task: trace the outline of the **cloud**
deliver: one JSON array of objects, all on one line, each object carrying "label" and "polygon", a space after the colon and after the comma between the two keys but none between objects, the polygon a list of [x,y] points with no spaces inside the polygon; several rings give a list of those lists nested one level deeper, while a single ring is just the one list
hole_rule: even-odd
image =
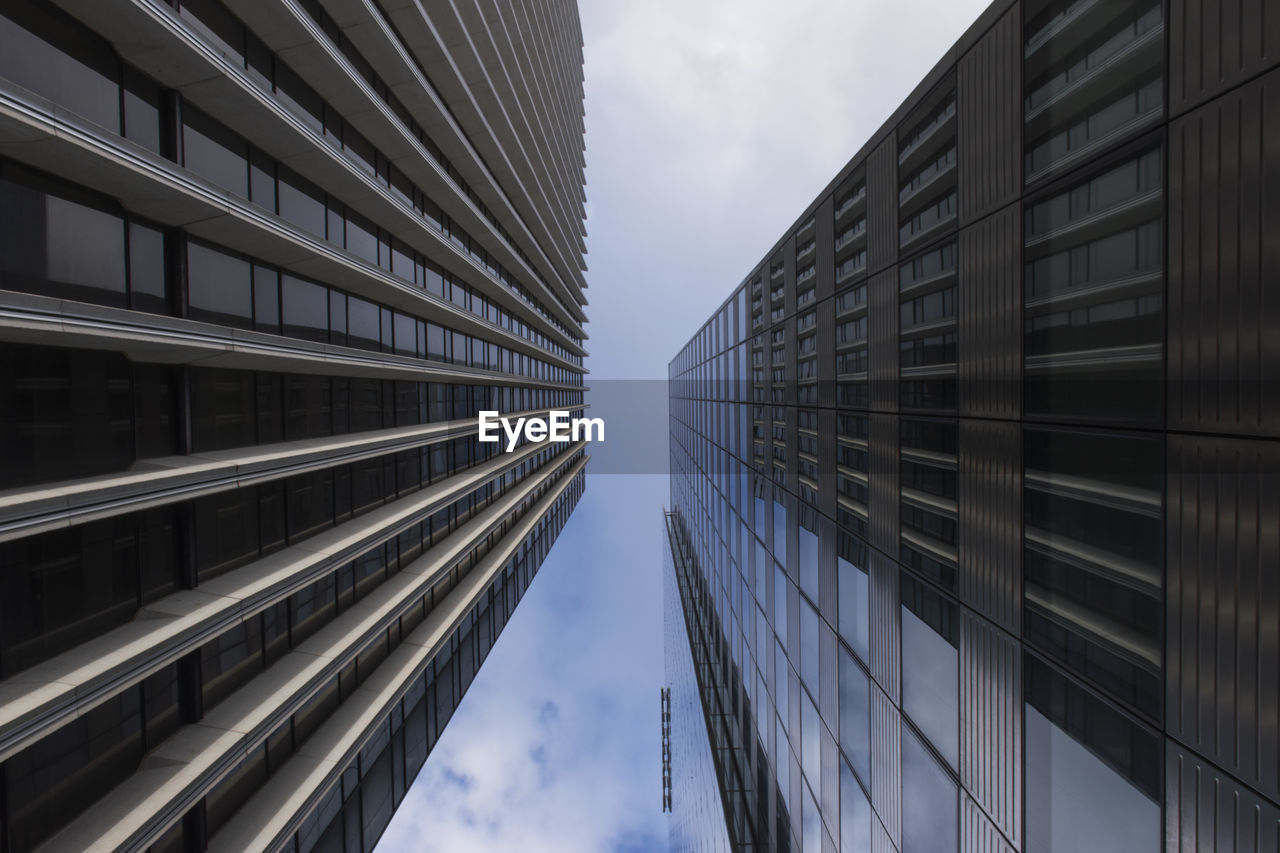
[{"label": "cloud", "polygon": [[[666,850],[666,823],[661,808],[658,688],[662,682],[659,515],[668,485],[664,477],[591,476],[583,499],[476,678],[381,841],[378,850],[447,853],[459,851],[545,851],[559,853]],[[640,538],[620,553],[617,543]]]},{"label": "cloud", "polygon": [[665,379],[666,362],[764,255],[807,205],[896,108],[986,5],[986,0],[849,0],[845,1],[686,0],[582,0],[587,103],[591,342],[593,379]]},{"label": "cloud", "polygon": [[[601,385],[600,410],[625,410],[619,398],[650,400],[651,417],[612,421],[595,470],[628,473],[590,476],[584,497],[383,837],[379,851],[523,851],[648,853],[666,849],[666,823],[661,811],[658,687],[662,684],[661,507],[669,495],[666,477],[641,475],[666,464],[665,392],[648,387],[665,380],[668,361],[986,6],[985,0],[791,0],[581,0],[586,62],[590,299],[589,382]],[[619,379],[645,379],[648,384],[607,383]]]}]

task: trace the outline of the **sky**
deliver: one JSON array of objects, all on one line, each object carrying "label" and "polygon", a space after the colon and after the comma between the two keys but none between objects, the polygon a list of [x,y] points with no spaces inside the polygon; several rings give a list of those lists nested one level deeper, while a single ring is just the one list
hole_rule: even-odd
[{"label": "sky", "polygon": [[661,508],[667,502],[665,381],[668,362],[987,6],[976,0],[578,0],[584,35],[587,146],[589,403],[606,421],[606,441],[593,447],[586,492],[383,836],[377,853],[506,853],[649,853],[667,850],[667,825],[661,809],[659,690],[663,682],[661,583]]}]

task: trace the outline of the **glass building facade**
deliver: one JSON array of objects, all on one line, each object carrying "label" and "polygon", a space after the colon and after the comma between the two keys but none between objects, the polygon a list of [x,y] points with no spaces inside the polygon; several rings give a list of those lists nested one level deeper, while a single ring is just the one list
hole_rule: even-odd
[{"label": "glass building facade", "polygon": [[734,850],[1087,853],[1181,850],[1276,850],[1280,807],[1280,393],[1280,152],[1280,33],[1265,2],[1002,0],[992,5],[752,270],[670,364],[671,550],[687,555],[689,635],[702,634],[709,666],[698,669],[726,827]]},{"label": "glass building facade", "polygon": [[584,444],[523,444],[507,454],[477,440],[477,410],[532,413],[582,408],[585,305],[581,30],[575,3],[435,5],[270,0],[10,0],[0,8],[0,850],[359,851],[372,849],[584,489]]}]

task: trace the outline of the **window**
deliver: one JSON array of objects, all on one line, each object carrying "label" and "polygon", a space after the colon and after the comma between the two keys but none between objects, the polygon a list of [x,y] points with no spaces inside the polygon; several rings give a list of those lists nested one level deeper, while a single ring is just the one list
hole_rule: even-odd
[{"label": "window", "polygon": [[911,728],[904,721],[901,737],[902,773],[902,853],[940,853],[959,850],[959,805],[958,786],[937,762]]},{"label": "window", "polygon": [[101,126],[114,133],[120,133],[120,64],[107,44],[69,16],[46,6],[25,0],[7,3],[0,17],[0,42],[6,46],[0,58],[0,75]]},{"label": "window", "polygon": [[901,580],[901,602],[902,709],[954,770],[959,770],[959,631],[957,605],[922,583],[903,573]]},{"label": "window", "polygon": [[863,661],[870,661],[869,636],[870,613],[869,590],[869,576],[866,568],[867,546],[860,540],[842,531],[839,538],[839,552],[837,560],[838,620],[840,635]]},{"label": "window", "polygon": [[[324,286],[312,283],[286,273],[281,275],[281,291],[283,328],[287,336],[325,343],[329,341],[329,304],[328,291]],[[353,304],[357,300],[353,297],[348,297]]]},{"label": "window", "polygon": [[183,165],[222,190],[228,191],[245,199],[249,199],[249,154],[246,142],[227,128],[193,107],[184,103],[182,112],[183,130]]},{"label": "window", "polygon": [[952,420],[932,420],[905,418],[900,420],[900,448],[901,536],[899,560],[950,591],[955,588],[957,496],[956,489],[957,423]]},{"label": "window", "polygon": [[1162,115],[1164,29],[1161,4],[1142,0],[1115,4],[1110,14],[1084,21],[1092,10],[1084,9],[1070,39],[1059,37],[1053,28],[1069,13],[1058,4],[1042,4],[1042,11],[1028,13],[1026,20],[1026,97],[1024,107],[1026,126],[1026,181],[1031,182],[1087,160],[1092,154],[1148,127]]},{"label": "window", "polygon": [[1028,849],[1053,853],[1125,853],[1161,850],[1161,815],[1162,745],[1156,734],[1129,719],[1102,700],[1031,655],[1025,655],[1025,736],[1026,832]]},{"label": "window", "polygon": [[[1025,217],[1027,241],[1024,273],[1026,404],[1028,413],[1132,422],[1157,422],[1162,415],[1162,383],[1164,333],[1161,151],[1154,148],[1061,192],[1027,206]],[[1088,220],[1090,228],[1077,227]]]},{"label": "window", "polygon": [[0,161],[0,287],[118,307],[127,306],[125,220],[108,200],[9,162]]},{"label": "window", "polygon": [[252,329],[254,314],[253,284],[250,263],[237,255],[188,239],[187,248],[187,265],[190,314],[193,319],[241,328]]},{"label": "window", "polygon": [[1026,640],[1118,698],[1153,716],[1160,715],[1162,693],[1160,684],[1162,623],[1164,450],[1161,438],[1134,433],[1090,433],[1061,430],[1025,430],[1024,560]]},{"label": "window", "polygon": [[844,647],[839,647],[839,733],[840,744],[845,756],[864,783],[870,784],[870,699],[871,683],[868,675]]}]

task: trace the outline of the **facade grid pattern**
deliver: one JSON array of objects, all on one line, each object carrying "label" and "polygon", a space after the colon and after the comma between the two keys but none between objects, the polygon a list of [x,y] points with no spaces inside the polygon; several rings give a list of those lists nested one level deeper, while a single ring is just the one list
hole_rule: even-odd
[{"label": "facade grid pattern", "polygon": [[13,0],[0,7],[0,591],[0,853],[97,849],[148,851],[367,851],[373,848],[585,489],[585,443],[523,443],[506,453],[478,440],[477,411],[535,414],[583,408],[585,302],[582,44],[576,4],[487,0],[462,6],[335,0]]},{"label": "facade grid pattern", "polygon": [[1280,620],[1279,423],[1272,402],[1279,398],[1280,164],[1275,147],[1280,31],[1259,4],[1217,2],[999,0],[986,11],[670,362],[671,548],[687,554],[715,636],[717,768],[734,850],[1052,851],[1275,850],[1280,824],[1280,644],[1272,627]]}]

